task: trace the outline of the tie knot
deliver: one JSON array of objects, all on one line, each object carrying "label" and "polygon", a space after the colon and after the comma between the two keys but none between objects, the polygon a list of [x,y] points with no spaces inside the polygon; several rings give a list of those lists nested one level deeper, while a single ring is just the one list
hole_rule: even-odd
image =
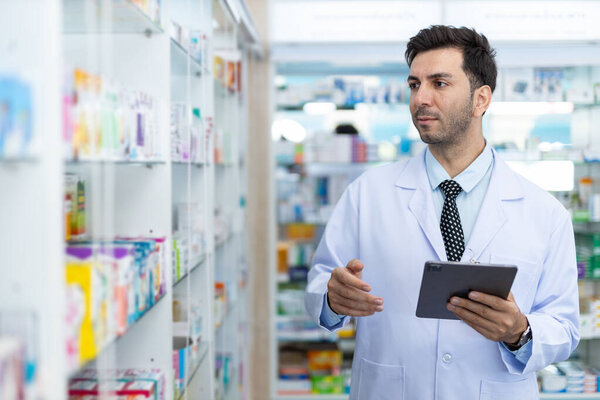
[{"label": "tie knot", "polygon": [[439,184],[439,186],[444,193],[446,198],[451,200],[455,200],[458,195],[462,190],[461,186],[455,181],[453,180],[446,180]]}]

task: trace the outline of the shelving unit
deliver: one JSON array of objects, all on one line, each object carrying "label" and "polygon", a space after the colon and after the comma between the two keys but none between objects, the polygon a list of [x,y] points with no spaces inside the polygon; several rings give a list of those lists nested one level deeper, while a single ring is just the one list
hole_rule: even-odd
[{"label": "shelving unit", "polygon": [[[209,0],[171,0],[158,2],[69,0],[59,2],[29,1],[0,4],[0,76],[23,84],[31,93],[31,143],[20,154],[0,152],[0,183],[10,190],[0,192],[2,255],[0,262],[0,322],[16,313],[32,320],[16,323],[17,332],[0,331],[0,341],[8,334],[22,336],[32,371],[26,399],[67,399],[70,382],[84,370],[96,370],[101,381],[113,371],[131,369],[159,370],[164,375],[164,399],[174,399],[174,336],[184,333],[184,344],[193,339],[198,351],[184,350],[188,358],[178,399],[222,399],[247,399],[247,308],[243,284],[246,272],[245,261],[244,180],[246,95],[236,73],[232,84],[213,69],[215,50],[227,48],[226,62],[234,55],[237,69],[244,67],[258,38],[247,35],[251,17],[235,18],[231,11],[246,12],[242,6]],[[117,307],[101,293],[114,293],[112,265],[117,270],[116,254],[101,252],[112,246],[131,246],[114,240],[123,238],[155,238],[153,259],[135,258],[132,244],[127,273],[142,284],[126,292],[137,314],[119,334],[111,317],[117,314]],[[97,352],[72,368],[68,366],[65,315],[82,306],[81,316],[89,313],[72,293],[91,291],[90,307],[103,304],[94,318],[94,329],[104,328],[102,335],[94,330],[93,342],[98,345]],[[101,272],[100,291],[65,284],[65,263],[77,263],[65,251],[66,246],[90,246],[92,269]],[[227,278],[230,301],[224,329],[215,328],[215,281]],[[233,355],[234,382],[225,392],[222,381],[215,380],[217,359],[225,349]],[[79,207],[83,192],[85,197],[75,215],[85,220],[85,231],[66,239],[65,218],[72,203]],[[202,33],[195,57],[182,39],[172,38],[171,20],[187,31]],[[85,189],[65,201],[65,173],[85,183]],[[170,114],[172,103],[184,108],[184,119],[175,121]],[[230,150],[226,160],[214,158],[225,147]],[[170,126],[176,122],[179,134],[177,143]],[[215,216],[215,210],[227,210],[226,219]],[[228,228],[224,237],[217,231],[219,223]],[[75,351],[79,352],[85,345],[79,338]],[[173,153],[178,147],[196,153]],[[215,163],[228,162],[226,171]],[[179,274],[171,273],[179,262]],[[79,92],[70,100],[71,90]]]}]

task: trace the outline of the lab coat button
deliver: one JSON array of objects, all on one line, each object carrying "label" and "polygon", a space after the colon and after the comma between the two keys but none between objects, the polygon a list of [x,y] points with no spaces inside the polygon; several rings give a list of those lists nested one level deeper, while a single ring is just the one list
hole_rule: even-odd
[{"label": "lab coat button", "polygon": [[452,355],[448,353],[447,353],[442,356],[442,361],[445,363],[450,363],[452,360]]}]

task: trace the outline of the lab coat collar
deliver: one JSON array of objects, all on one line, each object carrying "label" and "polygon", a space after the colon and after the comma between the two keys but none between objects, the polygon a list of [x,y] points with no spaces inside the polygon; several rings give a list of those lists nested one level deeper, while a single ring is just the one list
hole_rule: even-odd
[{"label": "lab coat collar", "polygon": [[[506,214],[503,209],[502,201],[511,200],[517,200],[524,197],[523,189],[514,172],[498,156],[497,152],[493,148],[494,164],[489,187],[478,216],[469,242],[466,246],[462,261],[477,261],[484,250],[507,220]],[[415,190],[409,202],[409,208],[414,215],[440,260],[447,259],[439,225],[434,208],[431,188],[427,176],[425,162],[425,149],[418,155],[410,159],[395,182],[396,187],[406,190]]]}]

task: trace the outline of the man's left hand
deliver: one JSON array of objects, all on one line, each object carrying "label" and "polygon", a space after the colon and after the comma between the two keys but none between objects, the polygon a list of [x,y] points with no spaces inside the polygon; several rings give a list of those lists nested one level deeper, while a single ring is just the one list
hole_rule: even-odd
[{"label": "man's left hand", "polygon": [[469,299],[460,298],[456,296],[452,297],[446,307],[463,321],[485,337],[496,342],[504,342],[508,344],[512,344],[518,342],[522,333],[526,330],[528,323],[527,318],[520,311],[511,292],[506,300],[499,297],[479,292],[473,291],[469,293]]}]

